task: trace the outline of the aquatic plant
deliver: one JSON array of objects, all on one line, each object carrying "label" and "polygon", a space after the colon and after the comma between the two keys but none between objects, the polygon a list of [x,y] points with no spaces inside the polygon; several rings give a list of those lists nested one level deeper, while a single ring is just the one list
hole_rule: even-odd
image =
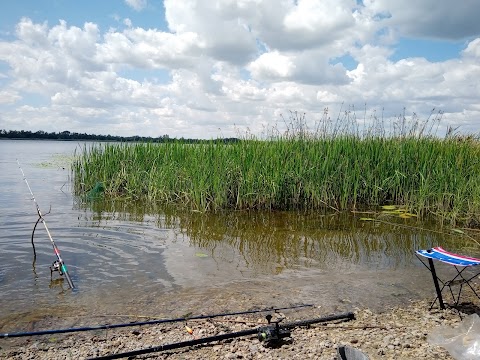
[{"label": "aquatic plant", "polygon": [[351,131],[332,126],[334,133],[320,132],[313,135],[302,126],[300,136],[293,130],[261,140],[251,137],[227,144],[220,140],[195,144],[173,141],[161,144],[147,143],[127,144],[117,143],[97,144],[77,154],[73,167],[75,190],[78,194],[89,192],[98,181],[105,185],[104,196],[110,198],[145,199],[152,202],[171,203],[199,211],[214,211],[226,209],[288,210],[292,209],[311,210],[332,209],[337,211],[368,208],[388,204],[400,205],[420,217],[432,214],[451,222],[478,223],[480,211],[480,142],[474,137],[449,136],[441,138],[420,133],[418,122],[415,128],[405,128],[393,136],[369,129],[360,134],[357,129]]}]

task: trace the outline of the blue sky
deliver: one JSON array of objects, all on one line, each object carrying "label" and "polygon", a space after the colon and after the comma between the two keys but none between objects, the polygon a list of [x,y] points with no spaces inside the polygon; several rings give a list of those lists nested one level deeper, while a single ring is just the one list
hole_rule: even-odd
[{"label": "blue sky", "polygon": [[457,58],[461,51],[465,49],[467,44],[465,40],[457,40],[457,41],[433,39],[402,38],[394,45],[395,51],[390,58],[391,60],[396,61],[406,58],[413,57],[423,57],[432,62],[438,62]]},{"label": "blue sky", "polygon": [[103,31],[107,31],[111,27],[121,27],[125,26],[118,19],[130,18],[133,24],[147,28],[154,28],[167,30],[167,25],[165,19],[164,7],[162,1],[149,1],[144,9],[137,11],[126,3],[120,0],[84,0],[80,1],[68,0],[41,1],[35,0],[6,1],[2,6],[3,11],[0,14],[1,33],[12,32],[16,25],[22,17],[27,17],[38,23],[46,21],[51,25],[55,25],[61,19],[67,20],[68,24],[81,27],[86,22],[92,22],[98,24]]},{"label": "blue sky", "polygon": [[434,107],[441,118],[440,134],[449,127],[459,127],[459,132],[479,132],[480,98],[480,24],[476,17],[480,10],[480,2],[471,0],[455,3],[424,0],[393,2],[386,0],[285,0],[220,0],[213,2],[164,0],[106,0],[100,1],[20,0],[5,2],[0,13],[0,129],[60,131],[64,130],[105,134],[211,138],[219,136],[235,136],[247,130],[259,135],[270,126],[281,126],[281,118],[291,110],[305,112],[309,126],[313,129],[324,117],[325,108],[333,119],[340,109],[363,109],[356,121],[366,126],[379,111],[393,121],[405,108],[410,120],[414,114],[426,119]]}]

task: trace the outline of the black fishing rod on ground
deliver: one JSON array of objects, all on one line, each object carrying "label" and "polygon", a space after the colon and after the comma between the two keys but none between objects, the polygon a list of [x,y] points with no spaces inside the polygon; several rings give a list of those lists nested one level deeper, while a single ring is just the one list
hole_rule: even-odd
[{"label": "black fishing rod on ground", "polygon": [[202,338],[156,346],[142,349],[92,358],[89,360],[108,360],[141,355],[151,353],[177,349],[181,348],[209,343],[215,341],[219,341],[257,334],[259,341],[274,342],[290,336],[290,330],[297,327],[306,326],[314,324],[338,320],[352,320],[355,318],[353,312],[346,312],[348,313],[336,314],[314,319],[302,320],[281,325],[277,321],[272,326],[269,319],[269,325],[241,331],[223,334]]},{"label": "black fishing rod on ground", "polygon": [[36,200],[32,190],[29,184],[17,158],[17,163],[20,170],[23,176],[23,180],[24,180],[29,190],[33,200],[36,207],[37,213],[39,217],[35,225],[34,229],[32,233],[32,245],[34,249],[34,256],[36,256],[35,248],[33,244],[33,234],[39,221],[43,224],[51,243],[55,254],[57,258],[57,260],[53,262],[52,266],[50,267],[51,275],[53,271],[58,271],[60,275],[64,275],[67,280],[68,284],[71,289],[75,288],[66,266],[64,262],[61,257],[60,252],[53,239],[48,228],[39,206]]},{"label": "black fishing rod on ground", "polygon": [[89,331],[98,330],[119,328],[136,326],[160,324],[164,323],[183,322],[193,320],[209,319],[219,317],[250,314],[264,312],[273,311],[275,312],[283,310],[288,310],[315,306],[312,304],[305,304],[303,305],[297,305],[289,307],[262,309],[238,312],[234,312],[208,315],[202,315],[169,319],[161,319],[139,322],[135,322],[116,324],[92,326],[86,327],[70,328],[51,330],[45,330],[33,332],[2,333],[0,333],[0,338],[6,338],[21,337],[67,333]]}]

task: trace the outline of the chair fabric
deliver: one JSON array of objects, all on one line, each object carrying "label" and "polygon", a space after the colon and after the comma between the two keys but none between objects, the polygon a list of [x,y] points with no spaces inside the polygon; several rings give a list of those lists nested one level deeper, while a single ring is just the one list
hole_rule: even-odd
[{"label": "chair fabric", "polygon": [[[476,296],[480,299],[480,297],[472,286],[470,282],[480,274],[480,270],[473,275],[465,273],[465,269],[480,265],[480,259],[466,256],[450,252],[440,247],[435,247],[427,250],[416,250],[416,256],[431,273],[437,295],[430,308],[431,309],[438,300],[441,309],[445,309],[445,304],[443,300],[442,292],[447,288],[448,288],[454,302],[454,307],[457,307],[460,302],[461,293],[464,285],[468,286]],[[454,277],[448,280],[444,280],[438,277],[435,269],[434,260],[453,266],[456,271]],[[458,285],[459,289],[457,294],[454,293],[452,286]],[[428,259],[428,265],[423,261],[421,257]]]},{"label": "chair fabric", "polygon": [[458,266],[473,266],[480,265],[480,259],[461,255],[453,253],[447,251],[441,247],[436,247],[426,250],[418,250],[416,253],[424,257],[433,259],[438,260],[451,265]]}]

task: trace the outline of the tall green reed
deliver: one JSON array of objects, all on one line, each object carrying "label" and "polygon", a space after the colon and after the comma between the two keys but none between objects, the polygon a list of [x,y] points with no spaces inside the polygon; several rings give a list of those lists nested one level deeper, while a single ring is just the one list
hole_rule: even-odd
[{"label": "tall green reed", "polygon": [[224,209],[297,210],[315,210],[334,209],[339,211],[369,208],[385,204],[403,205],[420,216],[435,215],[452,222],[472,223],[480,221],[480,144],[475,138],[452,136],[443,139],[405,130],[394,136],[378,135],[370,129],[360,136],[357,128],[353,131],[339,130],[338,124],[334,134],[313,134],[301,126],[301,136],[293,131],[261,140],[252,137],[228,144],[219,140],[193,144],[176,141],[159,144],[149,143],[96,145],[78,154],[73,167],[76,193],[80,194],[89,190],[100,180],[105,186],[105,196],[112,198],[143,199],[154,202],[171,203],[201,211],[216,211]]}]

